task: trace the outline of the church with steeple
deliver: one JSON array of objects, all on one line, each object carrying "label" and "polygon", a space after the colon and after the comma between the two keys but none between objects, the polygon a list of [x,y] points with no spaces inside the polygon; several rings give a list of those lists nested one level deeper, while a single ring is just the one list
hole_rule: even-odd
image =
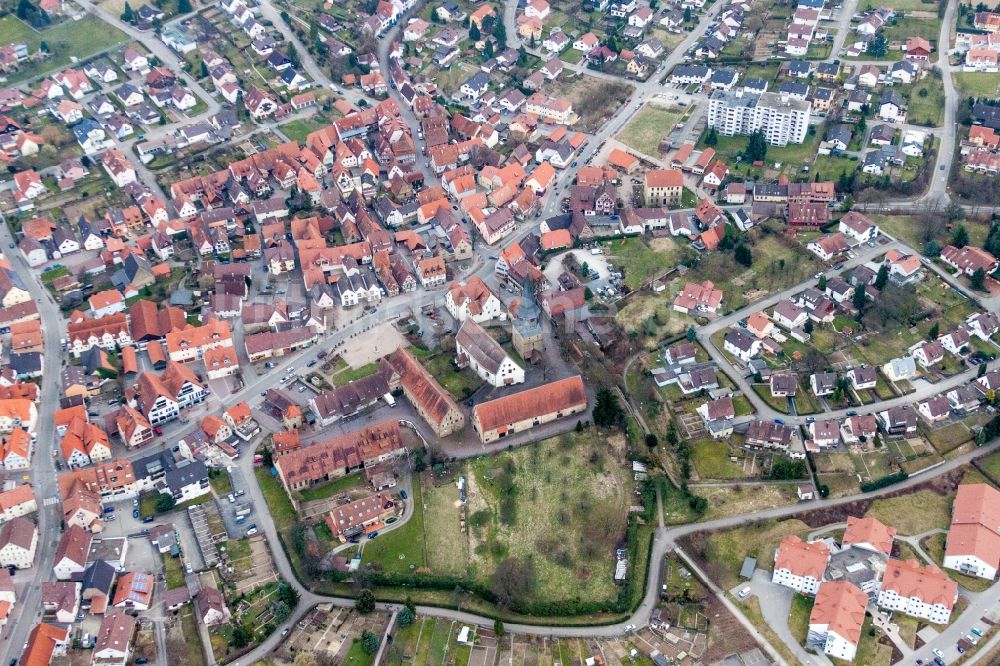
[{"label": "church with steeple", "polygon": [[541,318],[541,310],[535,297],[534,286],[529,277],[525,276],[521,285],[521,295],[518,307],[512,322],[512,338],[513,346],[525,361],[529,361],[533,351],[541,351],[543,346],[543,338]]}]

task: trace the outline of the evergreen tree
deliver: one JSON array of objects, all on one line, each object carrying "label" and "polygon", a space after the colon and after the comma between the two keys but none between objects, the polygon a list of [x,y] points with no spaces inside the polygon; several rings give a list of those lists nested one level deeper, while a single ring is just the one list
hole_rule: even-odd
[{"label": "evergreen tree", "polygon": [[599,426],[608,427],[621,426],[624,421],[624,412],[619,404],[616,396],[608,388],[603,388],[598,391],[596,399],[596,404],[593,413],[594,423]]},{"label": "evergreen tree", "polygon": [[408,607],[404,607],[397,615],[397,625],[404,628],[413,624],[415,617],[413,612]]},{"label": "evergreen tree", "polygon": [[362,633],[361,639],[363,651],[371,655],[375,654],[379,650],[380,641],[377,635],[370,630],[365,629]]},{"label": "evergreen tree", "polygon": [[817,288],[821,291],[825,291],[827,282],[827,279],[825,275],[821,274],[818,279],[817,284]]},{"label": "evergreen tree", "polygon": [[209,76],[209,71],[207,65],[203,59],[200,66],[200,78],[204,78]]},{"label": "evergreen tree", "polygon": [[481,37],[481,33],[477,24],[473,23],[470,28],[469,32],[469,36],[471,40],[475,41],[479,41]]},{"label": "evergreen tree", "polygon": [[752,253],[749,247],[744,244],[739,244],[734,251],[734,259],[739,263],[747,267],[751,266],[753,262]]},{"label": "evergreen tree", "polygon": [[496,39],[499,47],[502,51],[506,46],[506,31],[502,20],[498,20],[494,22],[493,35]]},{"label": "evergreen tree", "polygon": [[123,22],[128,23],[134,23],[135,19],[133,10],[128,2],[126,2],[122,13],[120,18]]},{"label": "evergreen tree", "polygon": [[884,33],[879,32],[869,43],[867,49],[867,53],[873,57],[871,58],[878,59],[884,57],[888,50],[888,41]]},{"label": "evergreen tree", "polygon": [[880,291],[883,290],[888,281],[889,276],[888,269],[886,264],[882,264],[879,269],[878,273],[874,282],[874,287]]},{"label": "evergreen tree", "polygon": [[765,136],[762,130],[757,130],[750,135],[746,149],[744,153],[745,159],[749,162],[763,161],[766,157],[767,149],[767,144]]},{"label": "evergreen tree", "polygon": [[983,268],[979,267],[973,274],[970,279],[970,283],[973,288],[979,290],[985,290],[985,284],[986,274]]},{"label": "evergreen tree", "polygon": [[866,285],[861,284],[856,287],[852,300],[852,303],[858,313],[857,317],[859,321],[867,304],[866,289]]},{"label": "evergreen tree", "polygon": [[686,339],[690,342],[694,342],[697,338],[697,333],[695,327],[692,325],[688,327],[686,334]]},{"label": "evergreen tree", "polygon": [[687,7],[684,9],[683,20],[686,23],[690,23],[692,20],[692,13],[690,7]]},{"label": "evergreen tree", "polygon": [[711,127],[706,135],[704,143],[709,147],[713,147],[717,145],[718,141],[718,133],[716,127]]},{"label": "evergreen tree", "polygon": [[177,9],[178,13],[183,14],[190,13],[192,10],[192,6],[190,0],[178,0]]},{"label": "evergreen tree", "polygon": [[964,225],[957,225],[953,230],[951,237],[951,244],[958,248],[962,248],[969,244],[969,237],[968,232]]},{"label": "evergreen tree", "polygon": [[938,243],[934,240],[930,240],[924,245],[923,252],[924,255],[931,258],[936,257],[940,255],[940,247]]},{"label": "evergreen tree", "polygon": [[983,244],[983,248],[995,256],[1000,256],[1000,224],[994,224],[991,228],[987,237]]},{"label": "evergreen tree", "polygon": [[930,341],[936,340],[939,334],[940,327],[938,322],[934,322],[930,329],[928,330],[927,339]]},{"label": "evergreen tree", "polygon": [[368,589],[364,589],[358,595],[355,608],[359,614],[369,614],[375,610],[376,600],[372,591]]}]

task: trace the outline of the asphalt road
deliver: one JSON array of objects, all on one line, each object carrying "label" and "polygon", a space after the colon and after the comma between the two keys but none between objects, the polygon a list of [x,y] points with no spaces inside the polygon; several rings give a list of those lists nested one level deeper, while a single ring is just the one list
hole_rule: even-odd
[{"label": "asphalt road", "polygon": [[[35,431],[38,435],[32,460],[31,481],[39,508],[37,515],[39,537],[35,562],[36,581],[49,579],[59,538],[61,518],[58,504],[44,506],[44,499],[58,496],[53,448],[57,445],[53,418],[61,392],[61,367],[63,355],[60,351],[62,317],[50,296],[31,273],[20,252],[15,251],[6,256],[38,307],[42,322],[45,352],[42,356],[43,372]],[[2,646],[3,652],[0,663],[8,663],[11,658],[19,657],[29,632],[40,617],[40,584],[30,584],[19,599],[12,612],[14,626],[8,626],[3,635],[7,637]],[[13,241],[8,226],[0,215],[0,240],[3,248]]]}]

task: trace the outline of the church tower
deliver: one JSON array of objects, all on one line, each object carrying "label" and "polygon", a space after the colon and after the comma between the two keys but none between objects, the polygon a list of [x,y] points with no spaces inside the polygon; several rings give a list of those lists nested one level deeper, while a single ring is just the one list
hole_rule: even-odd
[{"label": "church tower", "polygon": [[534,350],[541,351],[543,344],[541,317],[541,310],[535,298],[534,289],[530,277],[526,276],[521,285],[521,298],[512,325],[512,338],[513,346],[527,362]]}]

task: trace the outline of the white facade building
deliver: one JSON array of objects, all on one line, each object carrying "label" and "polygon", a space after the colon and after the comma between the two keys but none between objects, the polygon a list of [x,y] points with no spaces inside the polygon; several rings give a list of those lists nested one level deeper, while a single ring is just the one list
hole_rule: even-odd
[{"label": "white facade building", "polygon": [[741,90],[728,91],[718,90],[710,97],[707,118],[707,126],[716,128],[719,133],[727,136],[751,134],[758,130],[762,130],[768,143],[777,146],[784,146],[790,143],[802,143],[806,137],[810,118],[811,108],[810,103],[777,93],[748,93]]}]

